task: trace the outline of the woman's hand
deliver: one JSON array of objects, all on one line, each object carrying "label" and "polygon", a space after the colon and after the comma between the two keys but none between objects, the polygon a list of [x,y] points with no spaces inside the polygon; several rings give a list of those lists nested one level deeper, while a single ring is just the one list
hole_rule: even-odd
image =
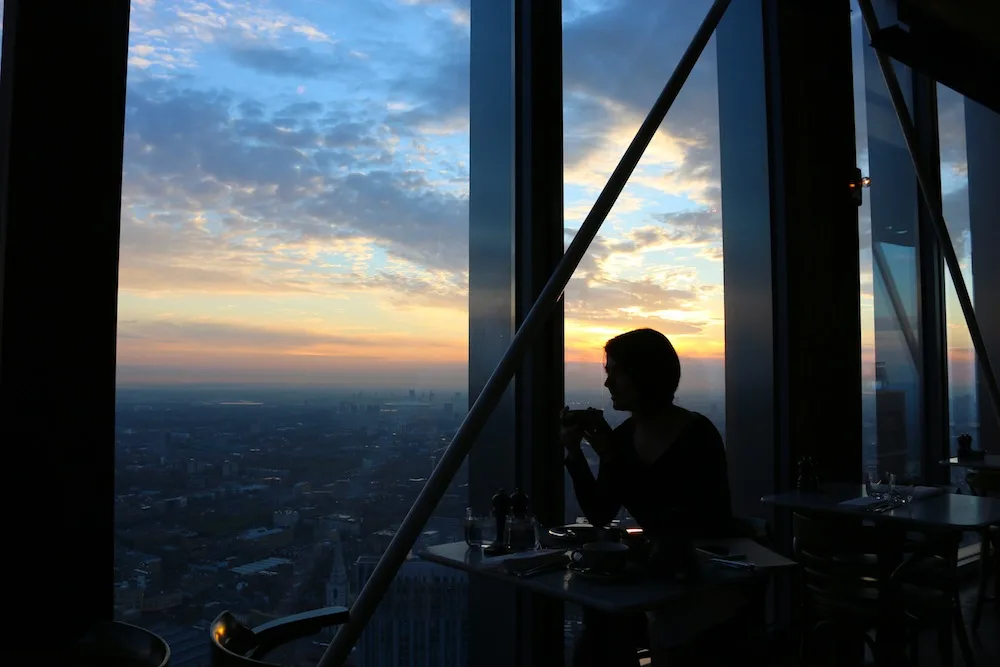
[{"label": "woman's hand", "polygon": [[560,413],[560,441],[569,454],[575,454],[581,452],[581,442],[584,435],[584,427],[579,419],[569,419],[569,407],[564,407]]},{"label": "woman's hand", "polygon": [[602,458],[608,458],[614,455],[613,430],[603,417],[603,415],[598,415],[588,418],[584,426],[584,436],[591,445],[597,454]]}]

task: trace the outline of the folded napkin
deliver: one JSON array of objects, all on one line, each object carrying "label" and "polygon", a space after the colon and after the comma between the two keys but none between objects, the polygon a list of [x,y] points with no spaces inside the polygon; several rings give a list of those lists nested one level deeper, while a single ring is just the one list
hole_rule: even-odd
[{"label": "folded napkin", "polygon": [[[896,491],[899,492],[903,489],[908,489],[912,488],[912,495],[914,500],[927,498],[943,494],[945,489],[932,486],[920,486],[908,487],[904,485],[897,485]],[[875,485],[875,492],[884,493],[888,491],[888,485],[883,484]]]},{"label": "folded napkin", "polygon": [[505,568],[509,570],[527,569],[550,562],[554,562],[567,558],[565,549],[547,549],[519,552],[483,558],[480,567],[488,567]]}]

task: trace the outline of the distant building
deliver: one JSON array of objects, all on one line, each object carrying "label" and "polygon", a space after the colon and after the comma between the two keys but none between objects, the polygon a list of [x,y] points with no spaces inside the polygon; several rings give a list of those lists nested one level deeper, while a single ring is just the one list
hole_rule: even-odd
[{"label": "distant building", "polygon": [[[464,573],[433,563],[412,559],[404,562],[388,591],[358,642],[355,657],[357,667],[464,667],[468,662],[467,631],[467,610],[468,580]],[[359,590],[366,583],[378,561],[377,557],[361,556],[355,564],[355,589]]]},{"label": "distant building", "polygon": [[250,576],[264,572],[277,572],[293,568],[293,561],[286,558],[272,557],[230,568],[231,572],[239,576]]},{"label": "distant building", "polygon": [[293,531],[283,528],[255,528],[246,531],[239,535],[237,539],[245,544],[254,548],[267,550],[280,549],[291,545],[293,537]]},{"label": "distant building", "polygon": [[361,535],[362,522],[347,514],[335,514],[321,518],[320,523],[323,529],[329,531],[336,531],[339,536],[359,538]]},{"label": "distant building", "polygon": [[286,509],[284,510],[279,510],[274,512],[272,521],[275,528],[284,528],[289,529],[293,528],[298,524],[300,517],[299,512],[294,510]]},{"label": "distant building", "polygon": [[906,402],[906,392],[897,390],[881,389],[876,392],[877,438],[877,459],[880,470],[898,473],[907,471],[908,448]]},{"label": "distant building", "polygon": [[[325,586],[325,607],[349,607],[349,591],[350,585],[348,573],[343,554],[343,547],[338,533],[333,532],[333,562],[328,580]],[[326,634],[331,635],[335,634],[336,627],[326,628]]]}]

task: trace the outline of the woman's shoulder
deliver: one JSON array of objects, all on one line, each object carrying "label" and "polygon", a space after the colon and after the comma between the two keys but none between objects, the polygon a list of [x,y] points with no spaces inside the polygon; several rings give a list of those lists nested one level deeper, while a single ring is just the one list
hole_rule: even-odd
[{"label": "woman's shoulder", "polygon": [[687,411],[689,423],[684,433],[692,440],[697,440],[704,444],[708,441],[722,443],[721,433],[710,418],[701,413],[693,411]]},{"label": "woman's shoulder", "polygon": [[717,431],[718,430],[712,420],[701,412],[687,410],[687,412],[691,415],[692,423],[702,428],[706,428]]}]

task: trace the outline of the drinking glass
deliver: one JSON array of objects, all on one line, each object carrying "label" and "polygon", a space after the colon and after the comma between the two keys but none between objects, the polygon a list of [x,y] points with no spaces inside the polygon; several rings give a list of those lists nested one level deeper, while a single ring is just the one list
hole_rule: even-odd
[{"label": "drinking glass", "polygon": [[912,478],[905,476],[895,479],[894,490],[894,496],[899,503],[906,504],[912,502],[914,498],[916,483]]},{"label": "drinking glass", "polygon": [[896,486],[896,495],[903,504],[913,503],[915,486],[912,484],[902,484]]},{"label": "drinking glass", "polygon": [[536,517],[533,521],[535,540],[535,549],[538,550],[545,548],[548,531]]},{"label": "drinking glass", "polygon": [[470,508],[467,512],[464,522],[465,540],[468,546],[484,548],[492,545],[496,539],[496,525],[495,521],[488,517],[476,516]]},{"label": "drinking glass", "polygon": [[896,488],[897,476],[893,473],[887,472],[883,475],[886,480],[886,484],[883,490],[884,492],[884,496],[890,499],[895,499],[897,494]]},{"label": "drinking glass", "polygon": [[866,471],[865,480],[865,486],[866,496],[876,498],[882,498],[880,487],[881,483],[881,475],[877,465],[869,465]]}]

